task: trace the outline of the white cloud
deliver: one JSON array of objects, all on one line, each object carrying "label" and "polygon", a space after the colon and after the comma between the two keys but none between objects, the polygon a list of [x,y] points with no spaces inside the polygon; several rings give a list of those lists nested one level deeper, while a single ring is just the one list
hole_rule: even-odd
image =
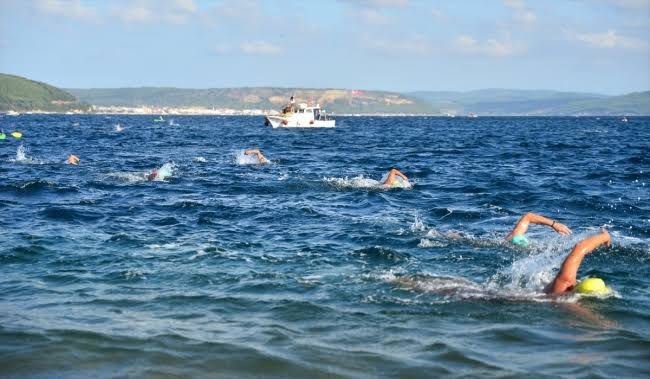
[{"label": "white cloud", "polygon": [[147,7],[143,6],[135,6],[124,9],[117,13],[117,17],[124,22],[129,23],[142,23],[149,22],[153,20],[153,16],[151,11]]},{"label": "white cloud", "polygon": [[409,0],[370,0],[369,2],[376,6],[383,7],[404,7],[408,5],[409,4]]},{"label": "white cloud", "polygon": [[187,22],[190,16],[196,12],[197,8],[193,0],[160,0],[156,1],[146,0],[140,0],[127,3],[124,7],[115,11],[114,14],[118,19],[126,23],[138,23],[161,22],[176,24],[183,24]]},{"label": "white cloud", "polygon": [[76,19],[86,21],[93,21],[97,20],[97,12],[95,8],[82,4],[80,0],[38,0],[35,4],[38,10],[44,13],[48,14]]},{"label": "white cloud", "polygon": [[498,57],[512,56],[523,52],[524,48],[522,46],[518,46],[514,44],[508,39],[504,41],[500,41],[495,39],[489,39],[483,42],[480,42],[470,36],[464,35],[460,35],[455,39],[454,44],[455,48],[462,53]]},{"label": "white cloud", "polygon": [[437,19],[442,17],[442,12],[440,10],[436,9],[432,9],[431,14],[434,19]]},{"label": "white cloud", "polygon": [[609,3],[617,7],[622,8],[634,10],[641,9],[646,9],[646,10],[650,9],[650,0],[600,0]]},{"label": "white cloud", "polygon": [[214,48],[214,52],[215,52],[219,55],[225,55],[231,52],[232,51],[232,47],[230,45],[226,44],[217,44]]},{"label": "white cloud", "polygon": [[364,9],[358,12],[359,17],[363,23],[367,24],[376,25],[385,25],[390,23],[388,17],[382,14],[378,11],[374,9]]},{"label": "white cloud", "polygon": [[513,10],[513,20],[519,23],[527,25],[531,25],[535,23],[537,19],[535,13],[530,10],[526,5],[523,0],[503,0],[504,5],[509,8]]},{"label": "white cloud", "polygon": [[536,22],[537,18],[535,14],[531,11],[525,11],[517,12],[513,15],[513,19],[518,22],[528,25],[534,24]]},{"label": "white cloud", "polygon": [[243,53],[253,55],[276,55],[281,53],[282,49],[279,47],[270,43],[262,41],[258,41],[254,42],[245,42],[240,45],[240,49]]},{"label": "white cloud", "polygon": [[525,4],[524,4],[523,0],[503,0],[503,2],[507,7],[515,9],[521,9],[525,8]]},{"label": "white cloud", "polygon": [[196,5],[195,5],[193,0],[175,0],[173,6],[176,10],[183,12],[192,13],[196,11]]},{"label": "white cloud", "polygon": [[340,1],[358,5],[361,6],[371,8],[386,8],[405,7],[409,5],[409,0],[338,0]]},{"label": "white cloud", "polygon": [[574,37],[579,41],[580,41],[594,47],[612,49],[613,48],[636,49],[648,49],[648,42],[643,40],[619,35],[616,30],[611,29],[606,32],[598,33],[588,33],[578,34]]},{"label": "white cloud", "polygon": [[430,55],[433,50],[432,45],[429,41],[419,36],[411,38],[402,38],[398,40],[384,40],[373,38],[367,38],[362,41],[363,46],[367,49],[373,50],[385,54]]}]

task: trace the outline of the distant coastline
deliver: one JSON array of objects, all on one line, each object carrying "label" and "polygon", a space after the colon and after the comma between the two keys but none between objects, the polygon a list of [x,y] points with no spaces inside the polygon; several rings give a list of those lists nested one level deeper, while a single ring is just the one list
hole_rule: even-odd
[{"label": "distant coastline", "polygon": [[536,90],[489,89],[464,92],[442,91],[425,91],[405,93],[371,90],[252,87],[234,88],[190,89],[154,87],[82,89],[60,89],[47,84],[12,75],[0,74],[0,112],[89,114],[178,115],[277,115],[293,95],[298,103],[319,104],[323,110],[332,115],[387,116],[470,116],[633,116],[650,115],[650,91],[631,93],[618,96],[609,96],[600,94]]}]

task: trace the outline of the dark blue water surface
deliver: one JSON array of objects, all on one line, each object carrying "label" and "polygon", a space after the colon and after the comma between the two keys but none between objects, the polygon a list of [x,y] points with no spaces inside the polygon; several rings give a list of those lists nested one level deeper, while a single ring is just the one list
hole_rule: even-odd
[{"label": "dark blue water surface", "polygon": [[[0,141],[0,377],[368,377],[507,377],[641,377],[650,375],[650,118],[551,118],[338,117],[336,129],[306,130],[275,130],[264,127],[261,117],[175,117],[176,126],[154,122],[151,116],[109,116],[20,115],[0,118],[0,128],[23,131],[23,138]],[[601,276],[615,291],[605,299],[570,295],[550,299],[541,292],[574,244],[606,224],[615,244],[587,256],[577,276]],[[501,241],[522,213],[532,210],[567,224],[575,233],[565,238],[542,226],[530,227],[531,248],[515,248]],[[399,168],[416,183],[412,189],[383,189],[375,184],[392,165]],[[246,164],[240,150],[258,146],[273,163],[263,166]],[[145,181],[146,172],[173,161],[173,176],[163,181]],[[71,152],[82,158],[79,167],[62,163]],[[117,133],[117,122],[126,129]]]}]

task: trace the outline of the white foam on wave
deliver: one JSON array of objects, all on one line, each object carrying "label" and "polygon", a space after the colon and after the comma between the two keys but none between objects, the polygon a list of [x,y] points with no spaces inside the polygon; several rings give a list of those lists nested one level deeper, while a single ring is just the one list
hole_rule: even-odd
[{"label": "white foam on wave", "polygon": [[413,232],[422,232],[428,229],[426,225],[423,221],[421,216],[420,216],[419,212],[416,211],[414,215],[414,222],[411,224],[410,229]]},{"label": "white foam on wave", "polygon": [[255,155],[247,155],[245,154],[245,150],[240,150],[235,153],[234,159],[234,163],[238,165],[259,165],[260,163]]},{"label": "white foam on wave", "polygon": [[341,178],[335,177],[324,177],[323,181],[341,189],[348,188],[379,189],[382,189],[383,185],[378,181],[373,179],[367,178],[362,175],[349,179],[348,177]]},{"label": "white foam on wave", "polygon": [[[144,172],[122,172],[110,173],[105,176],[111,177],[123,182],[130,183],[136,183],[141,182],[148,181],[147,177],[152,171],[148,171]],[[177,172],[177,167],[174,162],[169,162],[164,164],[159,168],[157,170],[157,175],[152,181],[164,181],[169,178],[174,176]]]},{"label": "white foam on wave", "polygon": [[387,190],[399,188],[404,189],[411,189],[413,184],[398,177],[395,181],[393,185],[389,185],[383,184],[386,179],[386,175],[379,181],[360,175],[352,178],[346,177],[341,178],[337,177],[324,177],[323,181],[340,189],[350,189],[348,188],[364,189]]},{"label": "white foam on wave", "polygon": [[25,164],[41,164],[45,163],[41,160],[28,156],[25,148],[23,144],[21,143],[18,147],[16,151],[16,154],[15,159],[11,160],[11,162]]},{"label": "white foam on wave", "polygon": [[125,273],[124,274],[125,279],[128,280],[140,279],[144,280],[147,279],[146,274],[144,271],[137,269],[132,269],[134,270],[130,270]]},{"label": "white foam on wave", "polygon": [[[552,282],[565,258],[576,242],[588,236],[590,232],[586,231],[581,235],[576,235],[569,238],[559,236],[552,238],[534,240],[530,248],[520,252],[512,263],[500,269],[482,284],[463,277],[445,276],[427,273],[416,275],[398,275],[393,271],[372,275],[375,279],[394,284],[406,289],[438,295],[448,298],[461,299],[481,299],[488,300],[495,299],[509,301],[522,301],[574,303],[586,295],[570,293],[559,296],[550,296],[544,293],[545,286]],[[455,241],[498,247],[510,247],[510,244],[498,239],[490,238],[486,239],[463,234],[459,236],[452,232],[446,233],[427,228],[417,213],[410,230],[417,233],[427,229],[426,234],[420,240],[418,247],[444,247]],[[614,290],[611,294],[598,297],[620,297]]]},{"label": "white foam on wave", "polygon": [[419,275],[410,275],[396,276],[394,279],[386,281],[400,287],[401,289],[426,293],[437,295],[447,299],[468,300],[493,300],[547,302],[555,301],[562,302],[576,302],[580,296],[573,294],[569,294],[565,296],[549,296],[540,291],[535,291],[523,288],[518,288],[496,287],[489,284],[477,283],[466,278],[451,276],[435,275],[427,273]]},{"label": "white foam on wave", "polygon": [[163,181],[166,179],[173,177],[177,170],[177,165],[173,162],[169,162],[164,164],[159,168],[157,170],[157,174],[155,178],[152,180],[157,181]]},{"label": "white foam on wave", "polygon": [[417,246],[423,248],[440,247],[444,247],[449,245],[443,242],[424,238],[421,238]]},{"label": "white foam on wave", "polygon": [[173,250],[177,248],[179,244],[175,243],[166,243],[164,244],[151,244],[145,245],[145,247],[151,250]]},{"label": "white foam on wave", "polygon": [[118,172],[114,173],[109,173],[105,176],[112,178],[114,178],[122,182],[131,183],[142,182],[147,180],[146,175],[148,173],[133,173]]},{"label": "white foam on wave", "polygon": [[205,163],[207,162],[207,159],[204,157],[202,156],[198,156],[194,158],[195,163],[196,162]]}]

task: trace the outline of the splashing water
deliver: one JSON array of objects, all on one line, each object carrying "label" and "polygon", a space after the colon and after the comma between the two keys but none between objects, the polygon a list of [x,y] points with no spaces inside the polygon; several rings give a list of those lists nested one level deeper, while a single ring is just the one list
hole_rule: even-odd
[{"label": "splashing water", "polygon": [[12,160],[13,162],[25,164],[41,164],[44,163],[40,160],[34,158],[27,155],[27,153],[26,149],[22,143],[18,146],[18,147],[16,151],[16,155],[14,160]]},{"label": "splashing water", "polygon": [[[107,174],[108,177],[112,177],[124,182],[131,183],[135,183],[139,182],[148,181],[148,176],[154,171],[150,171],[146,172],[141,172],[137,173],[129,172],[123,172],[111,173]],[[169,162],[164,164],[159,168],[155,170],[157,174],[151,181],[164,181],[169,178],[173,177],[177,170],[177,165],[173,162]]]},{"label": "splashing water", "polygon": [[412,183],[399,176],[395,176],[393,180],[392,184],[388,184],[384,185],[383,183],[385,183],[388,177],[389,173],[387,172],[381,177],[380,182],[384,187],[393,188],[399,188],[408,189],[412,188]]},{"label": "splashing water", "polygon": [[412,184],[407,181],[405,181],[400,177],[396,177],[392,185],[388,185],[384,184],[388,174],[386,172],[379,182],[375,179],[367,178],[362,175],[353,178],[343,177],[345,178],[331,177],[324,177],[323,181],[332,185],[337,188],[342,189],[354,188],[363,189],[387,190],[395,188],[409,189],[412,188]]},{"label": "splashing water", "polygon": [[157,171],[157,173],[156,177],[152,180],[157,181],[163,181],[167,179],[172,177],[177,169],[177,167],[174,162],[170,162],[163,164]]},{"label": "splashing water", "polygon": [[373,179],[367,178],[362,175],[349,179],[348,177],[341,178],[333,177],[327,177],[323,178],[324,181],[331,184],[336,187],[341,189],[350,188],[377,189],[382,189],[382,184],[378,181]]},{"label": "splashing water", "polygon": [[245,154],[245,150],[239,150],[235,155],[234,160],[235,164],[240,165],[256,165],[260,164],[260,163],[255,155],[247,155]]},{"label": "splashing water", "polygon": [[17,149],[16,153],[16,157],[15,160],[18,161],[23,161],[27,160],[26,154],[25,153],[25,149],[23,144],[20,144]]}]

